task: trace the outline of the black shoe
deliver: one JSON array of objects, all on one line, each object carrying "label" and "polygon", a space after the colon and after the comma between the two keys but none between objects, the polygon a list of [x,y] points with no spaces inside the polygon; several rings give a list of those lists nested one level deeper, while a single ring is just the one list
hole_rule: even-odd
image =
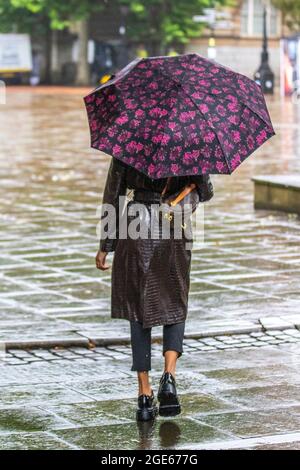
[{"label": "black shoe", "polygon": [[158,400],[160,404],[159,407],[159,414],[162,416],[173,416],[177,415],[181,413],[181,408],[177,394],[175,378],[173,376],[170,372],[164,372],[161,378],[160,383],[158,394]]},{"label": "black shoe", "polygon": [[136,413],[136,417],[137,421],[149,421],[154,419],[157,414],[157,408],[154,395],[152,390],[152,392],[151,396],[143,394],[138,397],[138,407]]}]

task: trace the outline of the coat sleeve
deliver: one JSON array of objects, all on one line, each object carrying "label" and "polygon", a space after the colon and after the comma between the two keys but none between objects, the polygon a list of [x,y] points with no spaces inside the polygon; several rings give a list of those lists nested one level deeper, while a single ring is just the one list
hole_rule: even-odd
[{"label": "coat sleeve", "polygon": [[[116,244],[118,239],[119,231],[119,220],[120,196],[125,196],[127,187],[126,184],[126,165],[113,157],[112,158],[108,172],[102,200],[101,220],[100,218],[101,226],[101,234],[99,247],[101,251],[108,252],[115,251]],[[108,220],[108,212],[105,206],[107,204],[111,205],[115,212],[115,217],[110,218],[108,224],[103,225],[103,219]]]},{"label": "coat sleeve", "polygon": [[198,195],[199,193],[200,202],[205,202],[210,200],[214,195],[214,191],[212,183],[209,175],[196,175],[191,177],[191,182],[193,182],[197,185]]}]

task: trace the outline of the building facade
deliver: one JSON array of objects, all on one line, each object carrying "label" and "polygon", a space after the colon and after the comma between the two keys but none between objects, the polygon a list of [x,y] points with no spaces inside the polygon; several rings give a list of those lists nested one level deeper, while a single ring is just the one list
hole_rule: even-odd
[{"label": "building facade", "polygon": [[284,33],[281,13],[272,5],[271,0],[240,0],[234,8],[227,8],[223,7],[217,14],[216,20],[214,24],[211,28],[205,28],[203,35],[197,39],[192,39],[186,48],[186,52],[196,52],[207,57],[208,53],[208,45],[211,38],[214,37],[215,47],[215,60],[244,74],[252,78],[260,63],[260,58],[262,46],[263,22],[263,8],[266,4],[267,16],[267,28],[269,52],[269,63],[275,75],[275,85],[279,86],[280,68],[280,39]]}]

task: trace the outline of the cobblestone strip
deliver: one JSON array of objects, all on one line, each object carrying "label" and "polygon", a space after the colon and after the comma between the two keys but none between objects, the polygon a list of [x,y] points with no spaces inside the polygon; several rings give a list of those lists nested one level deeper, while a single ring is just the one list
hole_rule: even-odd
[{"label": "cobblestone strip", "polygon": [[[116,325],[112,323],[103,328],[101,337],[94,333],[99,329],[89,330],[81,330],[73,331],[71,336],[60,331],[50,335],[50,337],[45,334],[42,337],[36,336],[33,331],[33,336],[10,336],[10,332],[6,332],[0,342],[0,354],[8,350],[15,349],[42,349],[49,350],[55,348],[72,348],[77,347],[81,348],[102,347],[114,347],[130,344],[130,338],[128,330],[123,324],[120,330],[116,330]],[[263,317],[257,322],[244,321],[244,320],[234,322],[223,320],[222,322],[214,321],[200,323],[196,325],[194,321],[188,323],[185,333],[185,339],[191,341],[195,340],[206,341],[211,338],[213,343],[216,339],[224,338],[225,344],[237,344],[235,336],[242,338],[251,335],[259,337],[268,334],[286,332],[290,332],[290,336],[298,336],[300,329],[300,315],[287,315],[285,319],[278,317]],[[152,335],[153,341],[162,341],[161,332],[154,330]],[[228,342],[229,337],[232,341]]]},{"label": "cobblestone strip", "polygon": [[[246,348],[259,348],[283,344],[300,342],[300,331],[296,329],[288,329],[284,330],[272,330],[264,332],[253,332],[249,334],[245,334],[223,335],[198,339],[184,339],[184,351],[187,352],[199,351],[204,352],[222,350],[234,350]],[[53,361],[66,360],[75,361],[84,357],[97,361],[101,360],[104,356],[118,359],[131,354],[131,349],[129,344],[126,345],[114,345],[103,347],[93,347],[89,348],[81,347],[77,347],[65,348],[59,347],[47,349],[8,349],[6,354],[2,351],[0,357],[0,361],[13,366],[42,361]],[[153,347],[153,355],[160,355],[159,348]]]}]

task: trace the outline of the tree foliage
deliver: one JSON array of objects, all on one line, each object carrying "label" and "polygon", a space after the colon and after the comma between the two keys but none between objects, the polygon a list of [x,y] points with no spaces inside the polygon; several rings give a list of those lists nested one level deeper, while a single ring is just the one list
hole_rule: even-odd
[{"label": "tree foliage", "polygon": [[203,8],[208,8],[214,6],[226,5],[236,3],[231,0],[220,0],[218,1],[206,0],[119,0],[119,4],[128,7],[127,24],[127,31],[130,38],[139,41],[147,43],[156,43],[162,46],[174,43],[187,43],[190,38],[197,37],[201,34],[204,25],[193,20],[193,15],[201,15],[203,12]]},{"label": "tree foliage", "polygon": [[107,4],[108,0],[103,0],[99,1],[95,0],[69,0],[66,2],[59,0],[9,0],[15,9],[24,8],[33,14],[45,13],[50,19],[50,24],[53,29],[63,29],[70,25],[70,21],[85,19],[89,17],[93,12],[98,11],[105,7]]},{"label": "tree foliage", "polygon": [[11,0],[0,0],[0,33],[8,33],[13,31],[26,32],[32,32],[36,30],[43,30],[42,26],[43,22],[40,14],[35,14],[31,12],[25,7],[20,7],[16,8],[13,4]]},{"label": "tree foliage", "polygon": [[283,20],[286,25],[293,31],[299,32],[300,26],[300,0],[272,0],[273,5],[281,11],[283,15]]},{"label": "tree foliage", "polygon": [[204,8],[220,5],[232,4],[235,0],[220,0],[216,1],[210,0],[69,0],[65,2],[61,0],[0,0],[0,27],[2,31],[8,31],[12,24],[16,24],[23,29],[34,22],[35,18],[38,23],[40,16],[48,16],[52,29],[63,29],[69,26],[72,21],[89,18],[94,12],[104,10],[109,6],[116,9],[116,15],[120,16],[121,22],[121,7],[127,7],[128,11],[126,17],[127,33],[130,39],[143,42],[155,42],[163,45],[173,43],[186,43],[190,38],[198,36],[203,29],[203,25],[193,21],[193,16],[201,14]]}]

